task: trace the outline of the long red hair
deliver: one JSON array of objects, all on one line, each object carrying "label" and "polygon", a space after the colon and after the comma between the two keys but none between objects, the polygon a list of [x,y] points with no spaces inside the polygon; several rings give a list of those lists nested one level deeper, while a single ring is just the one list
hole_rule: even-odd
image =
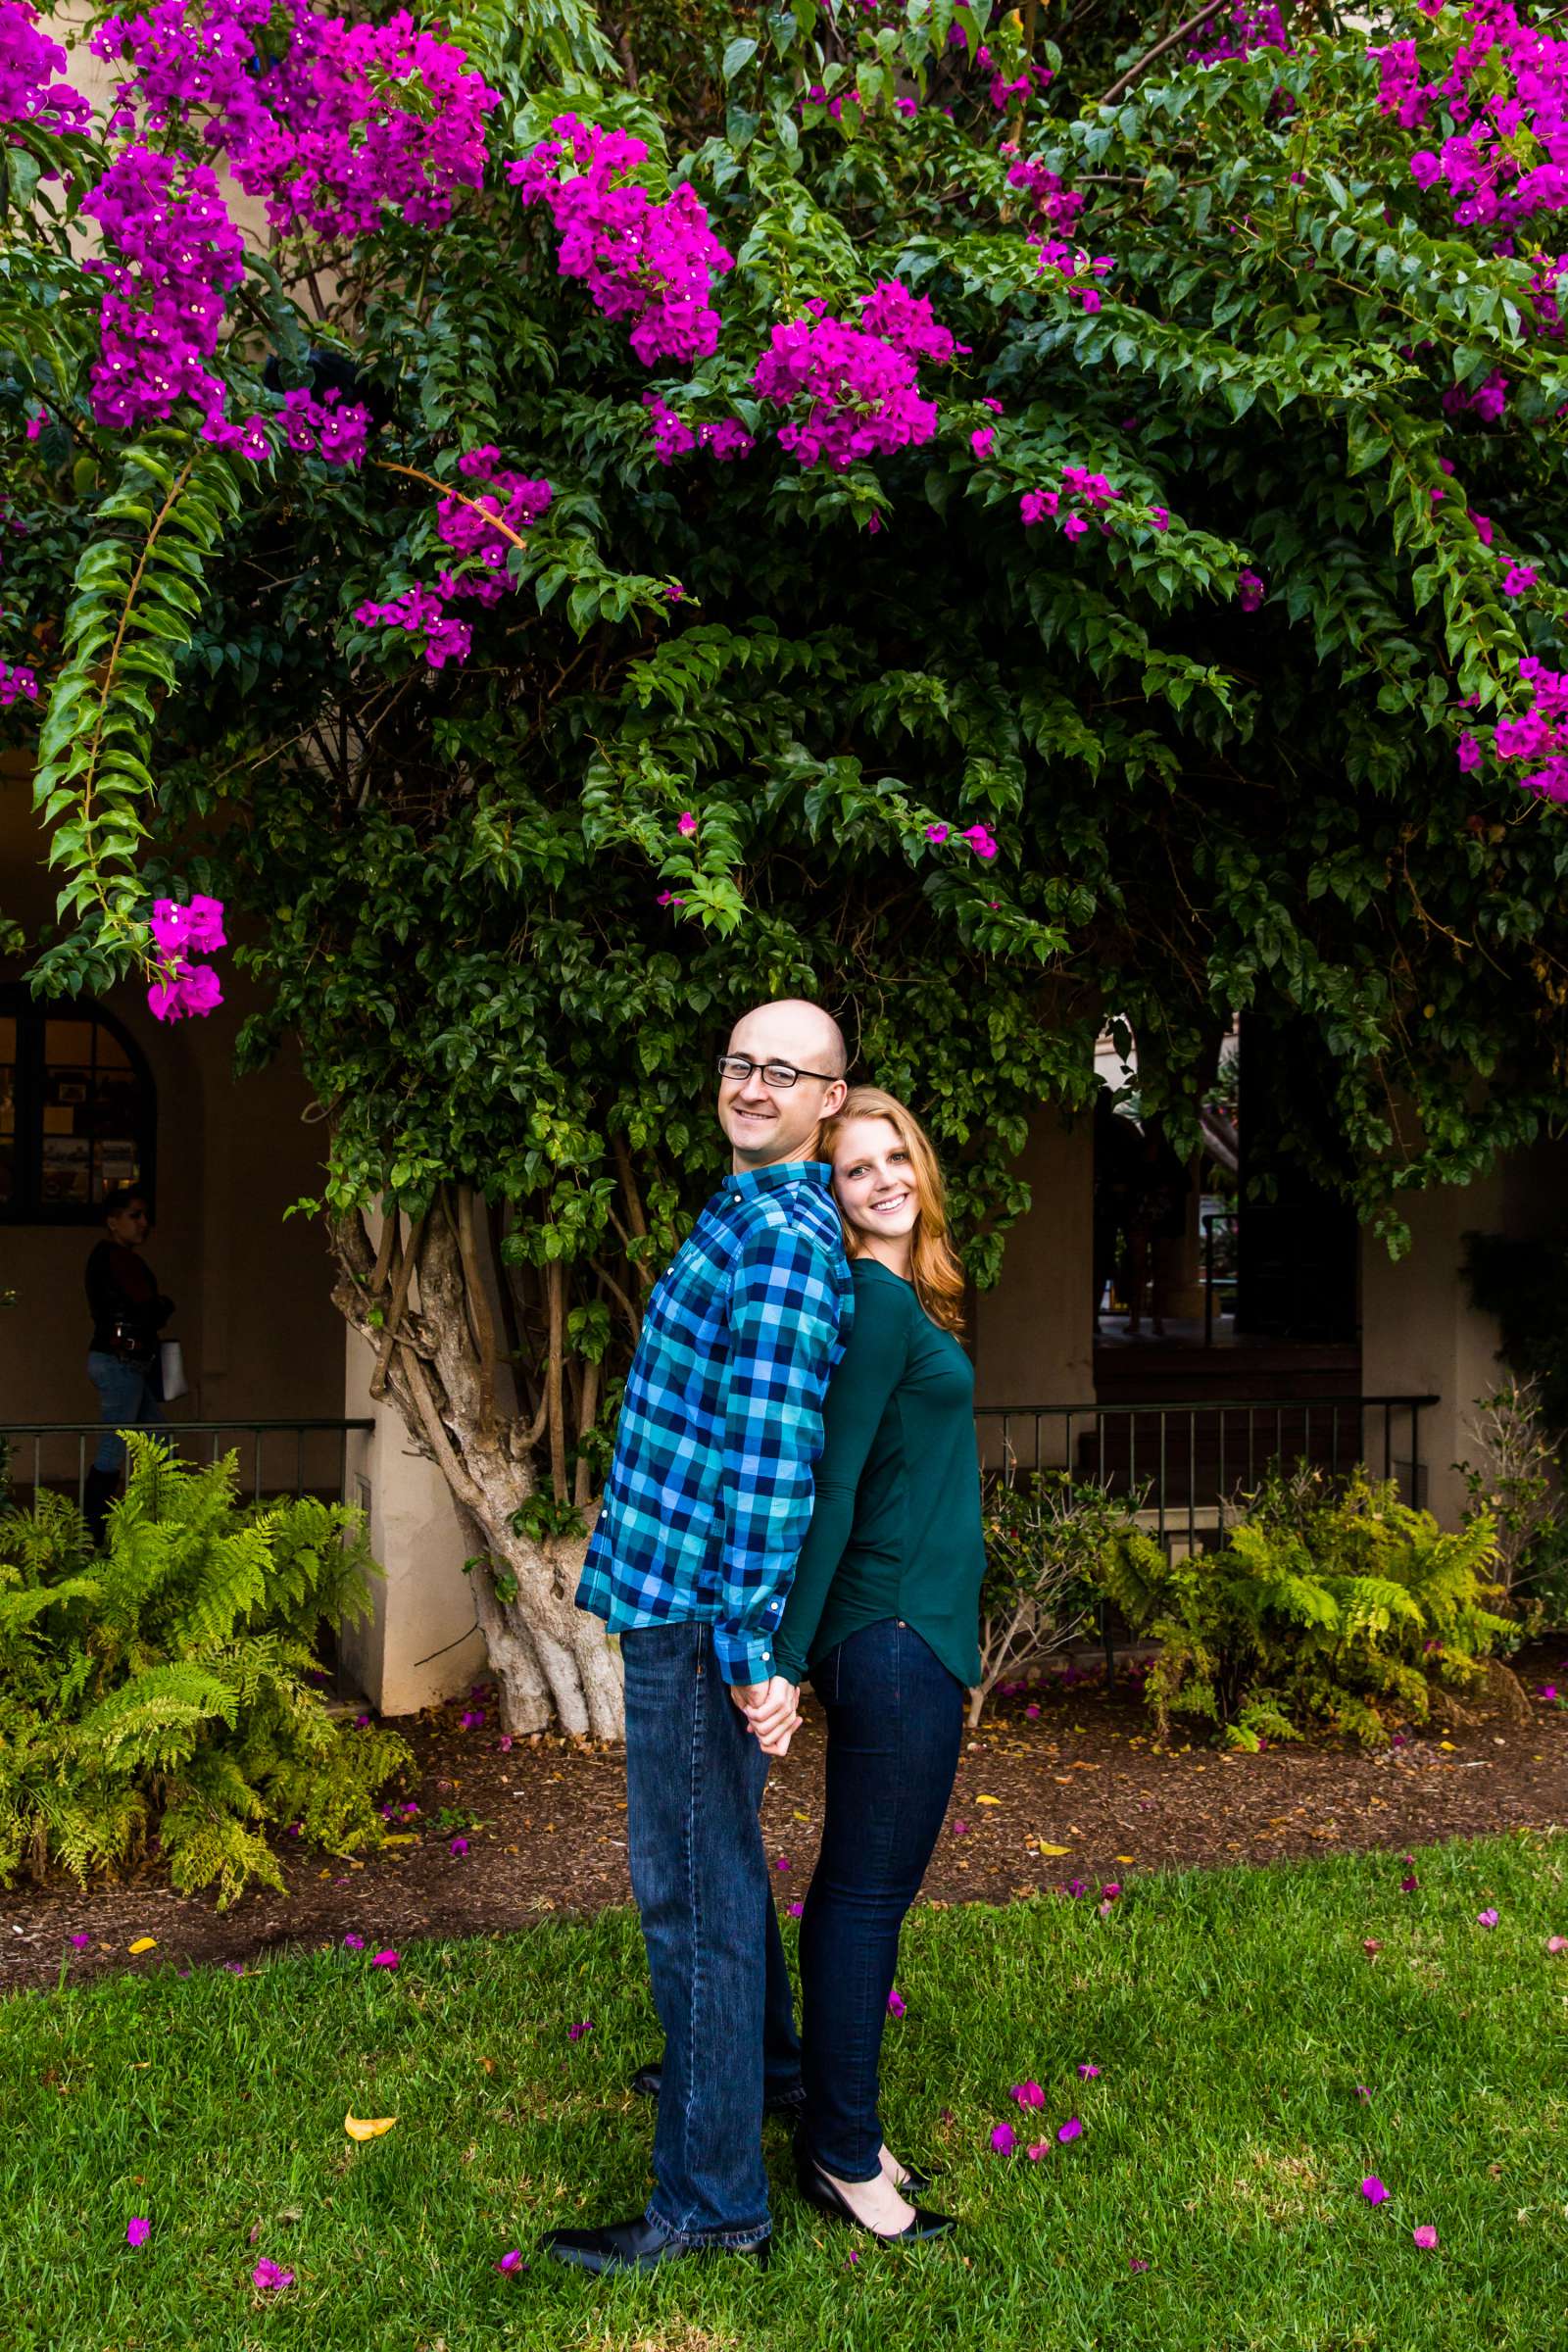
[{"label": "long red hair", "polygon": [[[963,1267],[950,1236],[942,1172],[930,1140],[912,1112],[893,1095],[870,1085],[852,1086],[841,1108],[822,1123],[818,1155],[831,1162],[837,1141],[852,1120],[873,1118],[889,1122],[909,1154],[917,1204],[917,1221],[912,1238],[911,1272],[918,1302],[933,1322],[956,1335],[962,1330]],[[847,1250],[852,1258],[865,1253],[863,1238],[844,1220]]]}]

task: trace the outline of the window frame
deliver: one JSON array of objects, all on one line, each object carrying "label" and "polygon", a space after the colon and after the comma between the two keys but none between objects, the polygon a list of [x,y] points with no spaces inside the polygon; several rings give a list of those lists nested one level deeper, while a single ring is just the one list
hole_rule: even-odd
[{"label": "window frame", "polygon": [[137,1108],[134,1135],[141,1168],[135,1183],[153,1203],[156,1182],[157,1093],[148,1057],[118,1017],[95,1000],[36,999],[24,985],[0,983],[0,1017],[17,1022],[15,1181],[12,1200],[0,1202],[0,1230],[43,1227],[88,1229],[102,1225],[102,1202],[54,1202],[42,1197],[44,1077],[46,1069],[45,1025],[48,1020],[90,1020],[101,1024],[126,1057],[136,1087]]}]

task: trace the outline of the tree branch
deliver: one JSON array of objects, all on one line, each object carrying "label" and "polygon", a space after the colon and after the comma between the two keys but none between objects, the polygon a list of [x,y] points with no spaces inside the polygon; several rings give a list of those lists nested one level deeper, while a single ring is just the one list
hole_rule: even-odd
[{"label": "tree branch", "polygon": [[1098,103],[1102,106],[1112,105],[1141,77],[1148,68],[1183,38],[1200,28],[1231,2],[1231,0],[1206,0],[1206,5],[1155,43],[1114,82]]}]

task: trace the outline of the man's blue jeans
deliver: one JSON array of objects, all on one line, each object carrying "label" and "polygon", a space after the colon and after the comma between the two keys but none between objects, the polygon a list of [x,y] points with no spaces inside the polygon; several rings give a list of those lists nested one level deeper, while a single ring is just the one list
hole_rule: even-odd
[{"label": "man's blue jeans", "polygon": [[672,2234],[735,2247],[755,2244],[769,2231],[767,2180],[761,2150],[763,2094],[799,2086],[800,2055],[791,1992],[758,1816],[769,1767],[714,1662],[710,1626],[683,1623],[631,1630],[621,1636],[625,1682],[629,1865],[664,2043],[648,2220]]},{"label": "man's blue jeans", "polygon": [[148,1423],[162,1424],[165,1419],[160,1392],[159,1358],[126,1362],[105,1351],[89,1350],[86,1367],[100,1397],[100,1420],[107,1426],[91,1467],[106,1474],[118,1472],[126,1455],[120,1430]]}]

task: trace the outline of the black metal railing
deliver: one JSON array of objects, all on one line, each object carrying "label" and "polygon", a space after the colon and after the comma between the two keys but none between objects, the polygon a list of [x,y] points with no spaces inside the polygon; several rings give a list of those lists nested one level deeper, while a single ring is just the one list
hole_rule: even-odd
[{"label": "black metal railing", "polygon": [[1332,1478],[1345,1478],[1363,1463],[1374,1476],[1394,1479],[1404,1500],[1421,1504],[1426,1496],[1420,1439],[1420,1413],[1440,1401],[1436,1394],[1202,1401],[981,1406],[975,1413],[982,1467],[1008,1475],[1059,1468],[1126,1498],[1159,1541],[1184,1532],[1192,1546],[1238,1515],[1238,1498],[1273,1468],[1290,1470],[1302,1461]]},{"label": "black metal railing", "polygon": [[[173,1444],[181,1458],[214,1461],[230,1449],[241,1453],[241,1481],[245,1478],[244,1453],[249,1452],[249,1481],[253,1500],[265,1495],[315,1494],[347,1499],[350,1438],[374,1429],[371,1419],[238,1419],[143,1424],[147,1433]],[[87,1467],[105,1433],[103,1422],[0,1423],[0,1437],[10,1445],[13,1488],[23,1476],[29,1444],[33,1494],[43,1486],[70,1493],[74,1485],[78,1505],[84,1496]],[[287,1439],[293,1439],[292,1475],[278,1480],[275,1468]],[[192,1449],[191,1440],[207,1441]],[[270,1465],[267,1442],[272,1441]]]}]

